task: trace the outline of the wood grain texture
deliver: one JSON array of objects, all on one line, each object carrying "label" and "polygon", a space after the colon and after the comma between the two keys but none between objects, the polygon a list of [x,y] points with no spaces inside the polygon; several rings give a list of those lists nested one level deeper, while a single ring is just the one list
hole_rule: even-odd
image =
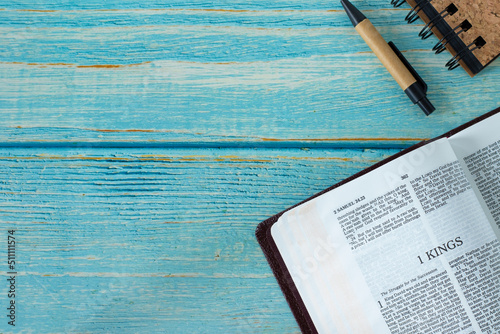
[{"label": "wood grain texture", "polygon": [[[186,332],[296,332],[297,328],[272,274],[254,237],[256,224],[267,217],[364,168],[398,151],[394,150],[206,149],[20,149],[0,149],[0,217],[3,227],[0,238],[6,239],[5,228],[15,228],[18,242],[19,276],[19,328],[36,333],[117,331]],[[7,329],[3,320],[0,329]],[[3,247],[0,256],[5,257]]]},{"label": "wood grain texture", "polygon": [[[432,55],[428,41],[416,39],[417,27],[403,24],[404,10],[389,10],[385,2],[375,3],[380,9],[368,11],[370,18],[386,38],[394,41],[429,84],[429,97],[438,110],[428,119],[411,103],[355,31],[338,3],[329,8],[322,2],[306,6],[295,2],[284,3],[282,9],[268,8],[261,2],[248,4],[247,8],[216,6],[208,8],[197,3],[186,4],[184,8],[175,3],[169,8],[155,7],[151,4],[135,9],[113,3],[100,6],[89,4],[84,9],[48,3],[29,8],[4,4],[5,10],[0,11],[0,60],[2,136],[1,142],[12,141],[11,128],[35,128],[41,131],[16,131],[15,141],[35,142],[40,134],[47,141],[81,141],[76,135],[82,130],[151,130],[169,132],[163,142],[186,142],[186,134],[214,142],[229,136],[245,142],[258,142],[264,139],[330,141],[353,138],[394,140],[399,146],[401,137],[413,143],[419,139],[433,137],[498,106],[495,94],[499,83],[498,66],[494,63],[474,82],[461,70],[450,73],[442,66],[449,55]],[[101,132],[101,141],[117,140]],[[134,141],[126,132],[120,135],[121,140]],[[60,129],[69,129],[67,136],[60,136]]]},{"label": "wood grain texture", "polygon": [[[18,326],[14,331],[1,319],[1,333],[165,333],[295,333],[299,330],[253,235],[258,222],[382,159],[425,138],[434,137],[498,106],[500,65],[494,63],[472,80],[462,69],[449,73],[444,66],[449,54],[434,55],[429,51],[435,41],[420,41],[416,36],[421,27],[402,23],[408,9],[391,9],[388,0],[376,0],[357,3],[385,38],[395,42],[429,85],[429,97],[438,110],[428,118],[406,97],[352,27],[339,2],[319,0],[235,1],[95,1],[60,0],[56,1],[0,0],[0,241],[4,244],[6,229],[15,228],[19,237]],[[6,247],[0,247],[0,263],[4,263]],[[5,294],[0,293],[0,307],[4,308]],[[0,265],[0,276],[8,271]]]}]

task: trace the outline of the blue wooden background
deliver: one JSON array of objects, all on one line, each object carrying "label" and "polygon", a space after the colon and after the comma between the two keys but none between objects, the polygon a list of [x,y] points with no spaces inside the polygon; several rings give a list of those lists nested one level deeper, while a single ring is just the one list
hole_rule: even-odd
[{"label": "blue wooden background", "polygon": [[[434,137],[499,106],[500,65],[498,61],[472,79],[461,68],[449,73],[444,66],[450,54],[434,55],[430,50],[436,39],[416,39],[422,24],[407,25],[403,20],[409,7],[392,8],[388,0],[354,1],[387,39],[395,42],[429,85],[429,98],[438,109],[429,118],[413,106],[354,30],[338,1],[310,0],[244,1],[70,0],[0,0],[0,271],[3,277],[0,290],[0,333],[134,333],[138,332],[201,333],[292,333],[300,331],[255,239],[254,230],[260,221],[307,197],[423,139]],[[16,229],[16,328],[7,325],[7,232]]]}]

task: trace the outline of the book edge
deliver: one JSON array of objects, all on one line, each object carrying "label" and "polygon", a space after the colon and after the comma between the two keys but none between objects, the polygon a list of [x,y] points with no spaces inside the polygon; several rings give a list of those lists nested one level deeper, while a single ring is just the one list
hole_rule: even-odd
[{"label": "book edge", "polygon": [[389,157],[347,178],[319,192],[300,202],[265,220],[258,224],[255,233],[258,242],[285,297],[300,328],[303,333],[318,333],[297,288],[294,283],[290,273],[271,235],[271,228],[284,213],[325,193],[343,185],[388,163],[393,160],[405,155],[414,150],[436,140],[443,138],[447,138],[495,114],[500,112],[500,107],[499,107],[457,127],[439,136],[432,139],[420,142]]}]

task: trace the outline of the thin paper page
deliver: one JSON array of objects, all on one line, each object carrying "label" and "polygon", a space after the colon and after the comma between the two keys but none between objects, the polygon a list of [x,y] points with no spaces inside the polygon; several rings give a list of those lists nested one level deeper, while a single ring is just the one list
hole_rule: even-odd
[{"label": "thin paper page", "polygon": [[[461,273],[459,257],[469,257],[471,252],[483,255],[500,249],[500,245],[447,140],[441,139],[415,150],[339,187],[285,213],[271,229],[272,235],[319,333],[373,333],[450,332],[467,334],[475,331],[479,333],[482,329],[460,286]],[[498,268],[491,275],[499,275]]]},{"label": "thin paper page", "polygon": [[470,180],[483,208],[485,211],[499,239],[500,239],[500,112],[450,137],[449,141],[463,167],[468,178]]}]

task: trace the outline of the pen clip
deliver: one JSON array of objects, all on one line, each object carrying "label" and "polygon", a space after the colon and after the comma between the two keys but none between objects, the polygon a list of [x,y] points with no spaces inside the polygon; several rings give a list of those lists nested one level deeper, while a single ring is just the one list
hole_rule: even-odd
[{"label": "pen clip", "polygon": [[392,42],[388,42],[388,44],[402,62],[414,77],[420,86],[421,86],[424,93],[427,92],[427,85],[411,65],[406,59],[393,42],[391,41]]}]

